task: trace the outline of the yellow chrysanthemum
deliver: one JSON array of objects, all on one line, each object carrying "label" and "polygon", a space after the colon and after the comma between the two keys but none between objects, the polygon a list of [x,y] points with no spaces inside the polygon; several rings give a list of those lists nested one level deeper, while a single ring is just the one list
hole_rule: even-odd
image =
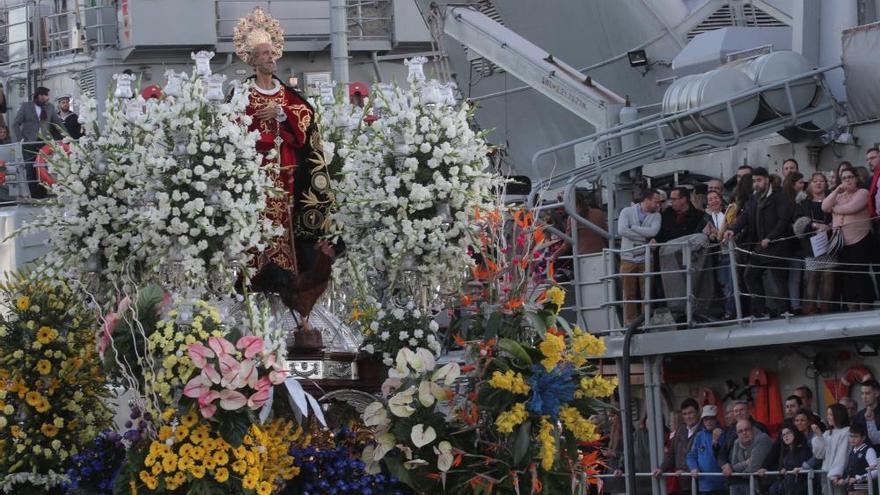
[{"label": "yellow chrysanthemum", "polygon": [[190,472],[195,478],[200,479],[204,477],[206,473],[206,470],[204,466],[200,465],[196,465],[196,466],[191,467]]},{"label": "yellow chrysanthemum", "polygon": [[219,483],[223,483],[227,481],[229,477],[229,472],[227,468],[222,467],[215,470],[214,475],[215,480],[219,482]]},{"label": "yellow chrysanthemum", "polygon": [[524,378],[521,373],[520,373],[509,370],[504,372],[496,371],[493,374],[489,382],[490,385],[495,388],[509,391],[516,394],[528,394],[530,391],[530,386],[526,384]]},{"label": "yellow chrysanthemum", "polygon": [[573,433],[578,440],[584,442],[592,442],[598,438],[595,431],[595,424],[584,418],[576,408],[569,406],[563,406],[560,411],[559,416],[566,428]]},{"label": "yellow chrysanthemum", "polygon": [[40,431],[45,437],[50,438],[54,437],[59,433],[59,429],[53,424],[44,423],[41,427]]},{"label": "yellow chrysanthemum", "polygon": [[228,455],[224,450],[217,450],[213,455],[213,460],[216,465],[221,466],[225,466],[229,460]]},{"label": "yellow chrysanthemum", "polygon": [[544,341],[539,344],[539,349],[545,357],[541,362],[547,371],[552,371],[562,358],[562,355],[565,350],[565,342],[564,337],[550,333],[546,333]]},{"label": "yellow chrysanthemum", "polygon": [[553,425],[548,421],[546,416],[541,418],[541,424],[538,439],[540,443],[540,450],[539,455],[542,467],[546,472],[552,469],[555,459],[557,447],[553,432]]},{"label": "yellow chrysanthemum", "polygon": [[45,359],[42,359],[37,362],[36,369],[41,375],[45,375],[49,374],[52,370],[52,366],[51,362]]},{"label": "yellow chrysanthemum", "polygon": [[157,434],[159,440],[163,442],[172,436],[173,432],[170,426],[165,425],[160,427]]},{"label": "yellow chrysanthemum", "polygon": [[512,432],[514,428],[523,422],[528,417],[528,413],[526,412],[524,403],[517,403],[509,410],[501,413],[496,419],[495,424],[499,432],[508,434]]},{"label": "yellow chrysanthemum", "polygon": [[242,487],[248,490],[252,490],[256,488],[258,480],[256,476],[246,475],[242,480]]},{"label": "yellow chrysanthemum", "polygon": [[176,428],[174,432],[176,442],[180,442],[187,438],[189,434],[189,430],[183,423]]},{"label": "yellow chrysanthemum", "polygon": [[19,296],[16,300],[16,308],[21,311],[27,310],[30,306],[30,301],[28,296]]},{"label": "yellow chrysanthemum", "polygon": [[36,407],[43,399],[41,393],[34,391],[29,391],[25,396],[25,400],[28,405],[32,407]]},{"label": "yellow chrysanthemum", "polygon": [[41,326],[37,332],[36,337],[37,341],[43,344],[49,344],[55,337],[55,333],[50,327],[46,326]]},{"label": "yellow chrysanthemum", "polygon": [[257,494],[260,495],[270,495],[272,491],[272,484],[268,482],[264,481],[259,484],[259,485],[257,489]]}]

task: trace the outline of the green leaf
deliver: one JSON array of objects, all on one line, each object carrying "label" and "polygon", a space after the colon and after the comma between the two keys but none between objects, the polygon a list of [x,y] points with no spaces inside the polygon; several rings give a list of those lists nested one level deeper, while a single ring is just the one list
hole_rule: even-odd
[{"label": "green leaf", "polygon": [[526,318],[528,319],[535,332],[539,336],[543,336],[546,332],[547,328],[546,321],[539,315],[530,311],[525,313]]},{"label": "green leaf", "polygon": [[494,312],[490,317],[487,324],[483,337],[484,340],[489,340],[497,337],[499,329],[500,329],[503,316],[503,314],[499,312]]},{"label": "green leaf", "polygon": [[518,468],[523,467],[528,459],[528,454],[531,444],[531,421],[525,421],[518,428],[513,450],[513,458],[514,466]]},{"label": "green leaf", "polygon": [[410,475],[410,471],[403,466],[403,460],[399,458],[386,456],[383,461],[390,473],[401,481],[401,482],[414,489],[418,489],[418,485],[414,485],[412,477]]},{"label": "green leaf", "polygon": [[216,494],[218,490],[215,490],[214,483],[207,478],[200,479],[194,479],[191,481],[189,490],[187,491],[187,495],[209,495]]},{"label": "green leaf", "polygon": [[563,448],[566,450],[567,454],[570,459],[577,459],[578,453],[578,445],[577,440],[575,436],[571,431],[566,429],[564,440]]},{"label": "green leaf", "polygon": [[555,316],[556,323],[558,326],[565,330],[567,334],[572,335],[572,330],[571,326],[567,320],[559,314]]},{"label": "green leaf", "polygon": [[533,360],[522,346],[517,342],[511,339],[502,338],[498,343],[497,347],[525,365],[529,366],[533,364]]},{"label": "green leaf", "polygon": [[228,415],[220,422],[218,430],[222,438],[232,446],[237,447],[243,443],[244,436],[247,435],[250,426],[253,422],[247,413],[241,413],[237,414],[232,414]]}]

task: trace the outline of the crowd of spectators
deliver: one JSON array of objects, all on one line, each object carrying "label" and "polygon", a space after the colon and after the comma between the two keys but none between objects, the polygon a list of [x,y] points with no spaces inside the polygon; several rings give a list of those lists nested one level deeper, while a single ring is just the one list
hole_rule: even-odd
[{"label": "crowd of spectators", "polygon": [[[700,405],[694,398],[688,398],[681,402],[677,423],[670,425],[661,465],[652,471],[652,475],[659,478],[663,473],[688,474],[697,478],[697,488],[700,495],[746,495],[750,493],[749,476],[736,475],[756,473],[758,495],[804,495],[808,494],[809,470],[822,470],[830,482],[827,486],[822,475],[813,476],[813,493],[829,495],[847,494],[866,490],[864,485],[869,476],[876,479],[877,454],[875,449],[880,447],[880,383],[872,379],[858,386],[863,407],[860,411],[855,400],[845,398],[827,408],[822,419],[812,409],[812,391],[804,385],[784,399],[784,419],[781,424],[765,425],[751,416],[749,402],[742,400],[730,401],[723,414],[714,404]],[[605,486],[605,493],[620,493],[625,490],[620,478],[625,470],[620,442],[622,426],[615,410],[602,455],[608,460],[609,473],[615,475]],[[669,494],[691,494],[690,477],[672,476],[663,481]],[[638,460],[647,457],[644,444],[637,441],[634,447],[637,471],[642,472]],[[643,420],[633,433],[636,439],[647,430]],[[835,494],[827,493],[829,485]]]},{"label": "crowd of spectators", "polygon": [[[638,302],[644,298],[645,268],[645,245],[673,241],[693,243],[702,248],[702,267],[693,273],[711,273],[712,294],[697,291],[696,281],[690,297],[717,303],[707,305],[712,314],[698,315],[709,320],[730,320],[736,316],[734,281],[738,283],[743,317],[775,317],[785,313],[796,315],[831,312],[843,308],[855,311],[869,309],[878,298],[870,266],[878,262],[880,229],[874,220],[880,215],[880,150],[872,147],[866,154],[867,169],[842,162],[830,177],[819,171],[805,177],[794,158],[786,159],[779,176],[762,167],[741,166],[727,186],[718,178],[693,186],[678,186],[668,190],[646,189],[639,193],[632,204],[620,211],[617,230],[621,240],[620,267],[624,324],[630,323],[640,311]],[[651,299],[656,301],[685,294],[663,294],[670,290],[665,277],[651,286]],[[735,270],[731,266],[730,239],[735,243]],[[660,263],[652,263],[652,271],[658,270]]]}]

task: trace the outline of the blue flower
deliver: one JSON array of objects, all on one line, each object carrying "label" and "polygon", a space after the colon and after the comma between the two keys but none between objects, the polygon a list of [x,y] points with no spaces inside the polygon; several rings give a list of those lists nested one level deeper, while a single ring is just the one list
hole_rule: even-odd
[{"label": "blue flower", "polygon": [[563,403],[573,400],[576,386],[572,379],[573,367],[568,364],[556,366],[553,370],[547,372],[543,366],[537,365],[532,366],[532,375],[526,380],[531,388],[532,395],[526,406],[527,410],[535,414],[543,416],[549,416],[555,421]]}]

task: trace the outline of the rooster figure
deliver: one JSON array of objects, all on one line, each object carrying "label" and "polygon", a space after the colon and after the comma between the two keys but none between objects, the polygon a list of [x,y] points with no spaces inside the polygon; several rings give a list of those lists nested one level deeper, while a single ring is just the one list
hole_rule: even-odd
[{"label": "rooster figure", "polygon": [[278,294],[282,302],[292,313],[296,320],[299,315],[298,330],[295,335],[297,342],[303,342],[305,347],[318,347],[316,340],[320,340],[320,332],[312,328],[308,320],[314,306],[327,288],[330,280],[332,264],[337,256],[337,250],[342,251],[328,241],[319,241],[316,246],[316,251],[314,259],[310,266],[296,274],[271,262],[264,265],[251,281],[251,290],[257,292]]}]

